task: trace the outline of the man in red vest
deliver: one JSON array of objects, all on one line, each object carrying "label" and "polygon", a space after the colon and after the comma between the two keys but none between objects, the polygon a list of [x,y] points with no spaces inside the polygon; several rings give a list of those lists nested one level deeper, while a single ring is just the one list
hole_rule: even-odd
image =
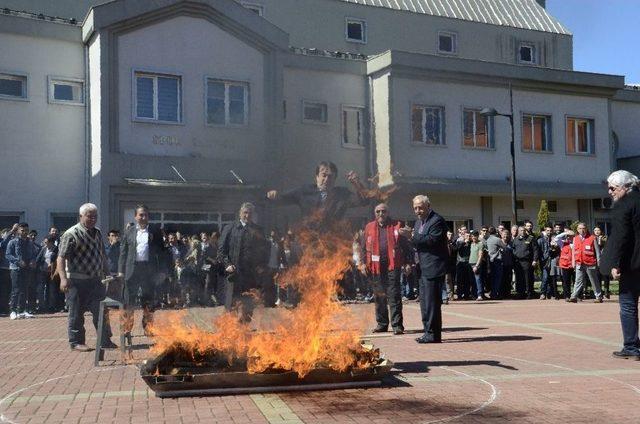
[{"label": "man in red vest", "polygon": [[367,224],[364,232],[366,255],[366,270],[371,279],[373,285],[377,326],[373,331],[375,333],[388,331],[389,322],[389,311],[391,316],[391,324],[394,335],[404,334],[400,280],[400,274],[403,266],[410,263],[410,259],[413,254],[410,243],[405,237],[400,235],[399,230],[402,226],[400,222],[390,218],[387,204],[382,203],[375,207],[375,219]]},{"label": "man in red vest", "polygon": [[585,277],[589,278],[592,287],[595,294],[595,303],[602,303],[603,300],[598,272],[598,265],[600,257],[600,249],[595,237],[588,232],[585,223],[581,222],[577,227],[578,234],[573,238],[573,246],[575,265],[575,285],[570,301],[575,303],[582,292],[585,282]]}]

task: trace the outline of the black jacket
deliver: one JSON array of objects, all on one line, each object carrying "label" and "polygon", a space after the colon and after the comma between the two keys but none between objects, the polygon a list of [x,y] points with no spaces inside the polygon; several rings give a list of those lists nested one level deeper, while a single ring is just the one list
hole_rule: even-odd
[{"label": "black jacket", "polygon": [[534,237],[530,235],[527,235],[522,238],[517,237],[512,241],[514,259],[521,261],[526,261],[530,262],[534,261],[538,261],[538,247]]},{"label": "black jacket", "polygon": [[614,204],[612,215],[612,230],[600,260],[600,269],[602,273],[606,275],[610,274],[612,268],[618,268],[623,276],[640,276],[640,192],[633,190],[626,195]]},{"label": "black jacket", "polygon": [[[36,258],[36,263],[37,269],[43,271],[47,271],[45,262],[46,246],[43,245],[40,250]],[[58,253],[58,246],[53,245],[52,249],[52,253],[51,260],[52,267],[54,267],[57,259]]]},{"label": "black jacket", "polygon": [[[137,226],[133,225],[124,231],[120,244],[120,253],[118,263],[118,273],[124,274],[125,281],[129,281],[134,272],[136,257],[137,235]],[[149,262],[153,272],[158,272],[163,271],[166,264],[166,252],[162,234],[159,229],[149,226]]]},{"label": "black jacket", "polygon": [[420,219],[416,220],[413,236],[411,240],[418,253],[421,275],[429,279],[433,279],[445,275],[447,271],[447,263],[449,258],[448,243],[446,235],[447,229],[445,220],[438,214],[431,210],[423,225]]},{"label": "black jacket", "polygon": [[218,260],[223,263],[225,268],[230,265],[234,265],[240,274],[249,275],[254,274],[259,268],[266,268],[269,250],[268,242],[264,235],[263,228],[254,223],[248,223],[244,227],[239,220],[227,225],[223,230],[218,245]]},{"label": "black jacket", "polygon": [[342,219],[349,208],[367,205],[368,200],[344,187],[335,187],[328,192],[326,200],[323,202],[321,198],[321,194],[316,185],[308,184],[282,194],[276,199],[277,204],[290,205],[295,205],[299,207],[304,217],[314,217],[314,221],[322,226]]}]

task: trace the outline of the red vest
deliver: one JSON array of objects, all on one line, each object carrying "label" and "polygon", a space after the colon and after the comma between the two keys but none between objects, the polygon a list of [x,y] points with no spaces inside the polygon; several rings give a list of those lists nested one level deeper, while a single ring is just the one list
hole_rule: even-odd
[{"label": "red vest", "polygon": [[[366,255],[366,262],[367,270],[377,276],[380,272],[379,235],[380,227],[376,221],[372,221],[367,224],[364,231]],[[392,220],[388,225],[384,227],[387,233],[387,256],[389,260],[388,270],[392,270],[402,267],[404,258],[401,249],[398,243],[399,235],[399,230],[401,227],[400,222]]]},{"label": "red vest", "polygon": [[583,241],[580,235],[575,235],[573,239],[574,247],[574,253],[575,261],[576,265],[581,264],[587,266],[593,266],[597,265],[597,260],[595,248],[595,237],[586,232],[586,236]]},{"label": "red vest", "polygon": [[561,249],[559,260],[559,267],[563,269],[569,269],[573,268],[572,258],[573,252],[570,242],[566,242]]}]

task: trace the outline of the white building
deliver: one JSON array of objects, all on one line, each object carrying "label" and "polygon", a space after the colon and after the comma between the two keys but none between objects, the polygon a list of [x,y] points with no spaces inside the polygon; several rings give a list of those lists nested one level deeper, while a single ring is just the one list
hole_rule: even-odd
[{"label": "white building", "polygon": [[[378,176],[381,183],[401,186],[390,202],[396,218],[411,219],[410,197],[417,193],[429,193],[435,208],[455,225],[510,222],[510,124],[504,117],[484,118],[477,111],[488,106],[509,113],[509,84],[512,90],[520,219],[535,219],[541,199],[549,201],[552,221],[585,220],[590,223],[605,222],[608,214],[597,199],[607,196],[603,181],[616,164],[617,154],[640,155],[640,142],[634,121],[640,118],[640,95],[624,86],[624,77],[572,71],[572,35],[535,0],[414,0],[406,3],[386,0],[191,0],[54,2],[31,0],[0,0],[0,147],[7,155],[0,172],[5,183],[0,194],[0,228],[20,219],[43,231],[51,224],[64,226],[74,219],[78,205],[89,199],[100,206],[102,227],[121,227],[132,219],[135,204],[143,202],[152,207],[152,219],[168,228],[181,226],[187,231],[218,226],[233,219],[241,201],[256,200],[265,223],[283,227],[295,218],[296,210],[277,210],[262,200],[267,189],[287,189],[312,180],[316,162],[330,159],[338,165],[344,185],[344,173],[352,168],[364,177]],[[354,218],[371,216],[367,209],[353,211]]]}]

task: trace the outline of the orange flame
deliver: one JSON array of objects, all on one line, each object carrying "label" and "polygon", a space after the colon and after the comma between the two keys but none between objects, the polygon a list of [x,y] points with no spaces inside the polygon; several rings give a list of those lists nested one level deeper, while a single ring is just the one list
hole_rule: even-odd
[{"label": "orange flame", "polygon": [[365,321],[354,316],[351,311],[337,301],[338,287],[337,282],[348,268],[352,250],[351,242],[345,229],[349,226],[345,224],[340,227],[341,232],[333,231],[321,234],[316,231],[308,230],[298,234],[298,241],[303,247],[303,254],[299,264],[286,271],[279,279],[280,286],[291,285],[297,289],[301,299],[299,305],[291,310],[280,310],[267,332],[265,327],[252,332],[249,325],[240,322],[236,313],[226,313],[213,320],[213,333],[185,320],[186,312],[173,313],[162,323],[156,321],[153,330],[155,344],[152,348],[152,353],[157,354],[178,350],[188,353],[188,360],[198,364],[207,355],[221,355],[231,364],[236,360],[246,360],[248,371],[256,373],[268,371],[295,371],[301,378],[317,367],[328,368],[339,371],[370,367],[375,360],[374,354],[363,349],[358,336],[363,332]]}]

